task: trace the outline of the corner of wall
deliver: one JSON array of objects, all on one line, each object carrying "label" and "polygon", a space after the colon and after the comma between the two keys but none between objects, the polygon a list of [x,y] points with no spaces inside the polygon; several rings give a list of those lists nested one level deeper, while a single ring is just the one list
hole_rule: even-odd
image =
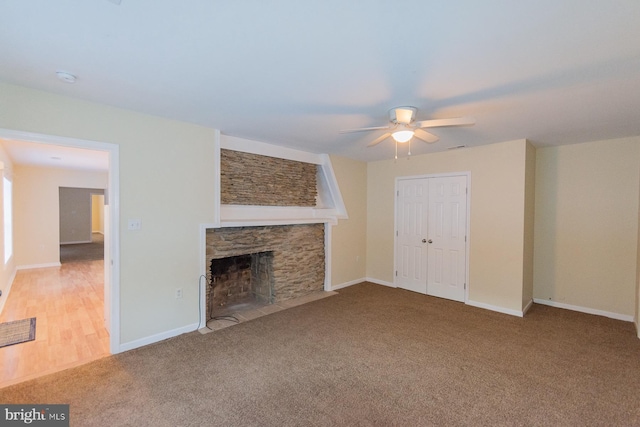
[{"label": "corner of wall", "polygon": [[[638,210],[638,229],[636,245],[636,281],[635,304],[635,311],[634,322],[636,329],[637,336],[640,338],[640,208]],[[639,207],[640,207],[640,191],[639,189],[638,199]]]},{"label": "corner of wall", "polygon": [[531,143],[525,140],[524,188],[524,219],[523,242],[523,278],[522,301],[523,311],[525,314],[533,299],[534,267],[534,233],[535,211],[535,181],[536,159],[536,149]]}]

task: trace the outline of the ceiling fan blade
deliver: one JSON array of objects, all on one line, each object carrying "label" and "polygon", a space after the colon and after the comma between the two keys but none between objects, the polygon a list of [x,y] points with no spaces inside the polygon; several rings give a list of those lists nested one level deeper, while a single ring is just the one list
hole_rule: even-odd
[{"label": "ceiling fan blade", "polygon": [[340,130],[339,133],[348,133],[366,131],[370,131],[386,129],[390,129],[393,127],[388,125],[387,126],[371,127],[362,128],[350,129]]},{"label": "ceiling fan blade", "polygon": [[367,146],[370,147],[374,146],[378,144],[390,136],[391,136],[391,133],[387,132],[389,133],[386,133],[377,138],[368,144]]},{"label": "ceiling fan blade", "polygon": [[415,129],[414,132],[414,136],[428,143],[433,143],[438,141],[439,137],[433,134],[420,129]]},{"label": "ceiling fan blade", "polygon": [[419,128],[443,127],[450,126],[455,126],[472,125],[476,122],[474,118],[470,117],[458,117],[460,118],[438,119],[428,120],[416,122],[416,126]]}]

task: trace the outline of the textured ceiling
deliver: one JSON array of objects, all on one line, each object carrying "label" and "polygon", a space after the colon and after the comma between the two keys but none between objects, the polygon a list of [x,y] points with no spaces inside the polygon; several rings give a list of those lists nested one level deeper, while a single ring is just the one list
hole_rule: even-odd
[{"label": "textured ceiling", "polygon": [[[341,1],[304,2],[300,1],[122,0],[120,6],[106,0],[0,0],[0,81],[220,129],[221,133],[321,153],[331,153],[367,161],[392,158],[394,149],[391,139],[369,149],[365,146],[382,132],[339,134],[339,129],[386,125],[388,109],[409,104],[418,108],[417,120],[463,116],[475,116],[476,126],[430,129],[441,139],[435,144],[413,143],[413,155],[441,150],[458,145],[471,146],[524,138],[538,146],[563,144],[640,135],[640,2],[636,0],[594,1],[575,0],[499,1]],[[79,76],[72,86],[56,79],[58,69]]]}]

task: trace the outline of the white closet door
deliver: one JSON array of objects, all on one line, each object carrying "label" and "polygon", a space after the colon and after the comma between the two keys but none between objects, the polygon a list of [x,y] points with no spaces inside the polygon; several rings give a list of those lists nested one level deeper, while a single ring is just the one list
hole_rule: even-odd
[{"label": "white closet door", "polygon": [[467,180],[466,176],[445,177],[429,178],[428,226],[429,226],[427,242],[428,246],[427,293],[434,296],[460,301],[464,301],[465,295],[466,266]]},{"label": "white closet door", "polygon": [[427,290],[427,248],[426,244],[427,230],[428,188],[428,179],[408,179],[399,181],[397,200],[397,215],[398,223],[396,245],[396,260],[397,264],[396,275],[396,286],[405,289],[426,294]]}]

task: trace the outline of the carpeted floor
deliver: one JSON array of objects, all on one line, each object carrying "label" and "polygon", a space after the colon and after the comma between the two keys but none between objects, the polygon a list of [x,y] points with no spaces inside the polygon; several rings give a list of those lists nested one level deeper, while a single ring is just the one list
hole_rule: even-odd
[{"label": "carpeted floor", "polygon": [[339,294],[208,334],[191,333],[62,372],[0,390],[1,403],[69,403],[73,426],[408,426],[452,425],[485,426],[640,426],[640,345],[633,324],[534,304],[525,319],[513,317],[402,290],[366,283],[339,290]]},{"label": "carpeted floor", "polygon": [[60,259],[61,263],[65,263],[81,261],[104,260],[104,236],[99,233],[92,233],[92,239],[91,243],[69,244],[60,245]]}]

